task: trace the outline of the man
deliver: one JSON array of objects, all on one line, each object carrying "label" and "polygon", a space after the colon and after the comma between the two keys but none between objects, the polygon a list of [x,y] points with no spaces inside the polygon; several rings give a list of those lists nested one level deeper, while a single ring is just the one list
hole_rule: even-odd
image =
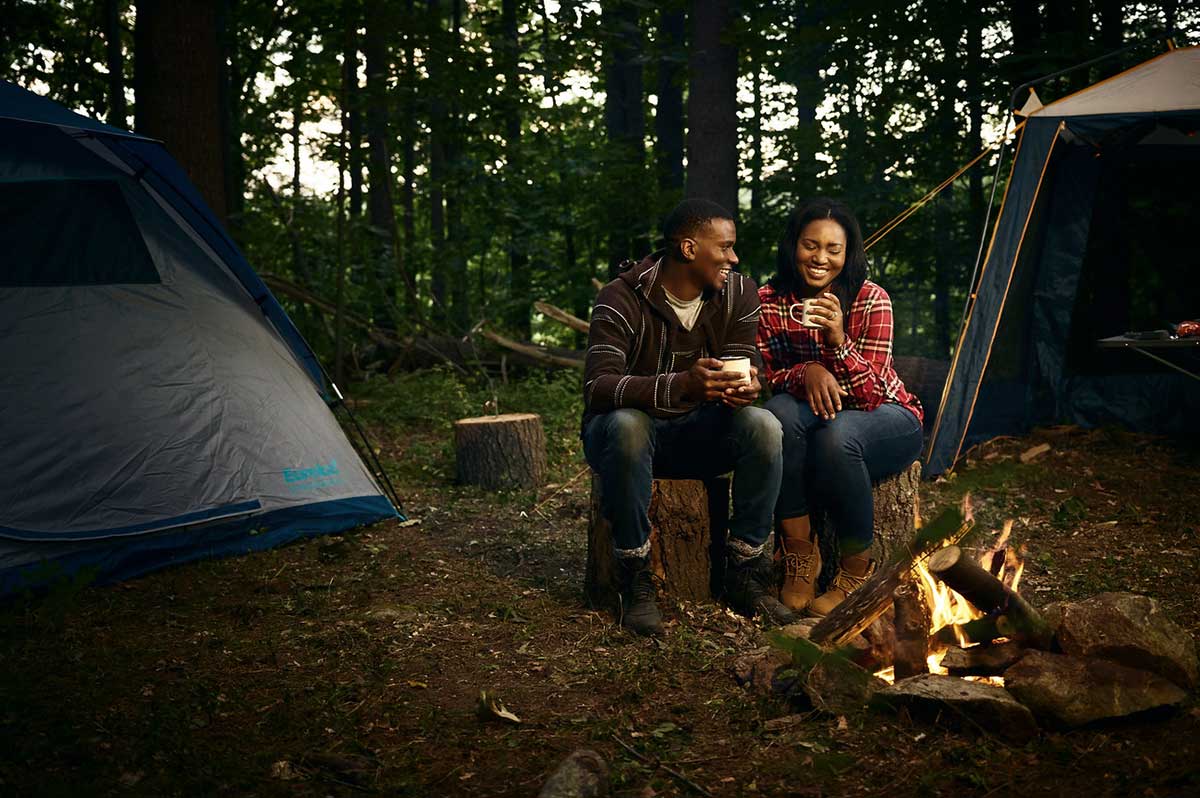
[{"label": "man", "polygon": [[602,511],[611,524],[621,586],[621,624],[644,636],[661,634],[662,622],[649,565],[649,507],[652,477],[703,478],[734,471],[733,510],[727,543],[726,602],[745,616],[763,615],[776,624],[792,622],[793,614],[771,595],[768,559],[763,555],[782,474],[782,429],[767,410],[750,406],[761,391],[757,368],[751,367],[749,385],[741,385],[741,375],[722,370],[721,357],[746,357],[759,364],[755,342],[760,304],[754,282],[735,271],[736,228],[730,213],[711,201],[691,199],[681,202],[665,219],[662,232],[667,246],[636,264],[627,261],[620,276],[600,290],[592,315],[584,376],[583,440],[586,458],[602,482]]}]

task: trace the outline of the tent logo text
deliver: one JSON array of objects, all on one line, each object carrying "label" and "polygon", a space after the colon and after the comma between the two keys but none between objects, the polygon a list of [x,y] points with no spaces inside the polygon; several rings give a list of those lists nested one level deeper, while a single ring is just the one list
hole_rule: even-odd
[{"label": "tent logo text", "polygon": [[342,483],[336,460],[330,460],[328,464],[318,464],[314,466],[305,468],[283,469],[283,476],[289,491],[304,491],[318,488],[335,486]]}]

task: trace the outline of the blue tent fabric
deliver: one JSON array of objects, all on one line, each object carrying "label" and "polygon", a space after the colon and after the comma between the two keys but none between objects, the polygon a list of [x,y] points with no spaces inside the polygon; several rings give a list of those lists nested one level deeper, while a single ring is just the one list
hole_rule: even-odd
[{"label": "blue tent fabric", "polygon": [[[243,553],[400,516],[338,425],[326,400],[328,384],[315,354],[161,143],[88,119],[11,84],[0,83],[0,199],[11,203],[27,196],[90,197],[86,186],[103,186],[104,202],[121,226],[88,221],[86,207],[34,206],[22,213],[22,229],[3,232],[30,239],[0,255],[0,305],[0,415],[6,446],[0,448],[0,468],[9,478],[0,483],[0,596],[82,574],[103,583],[200,558]],[[129,252],[139,252],[136,267],[124,262]],[[127,242],[112,241],[118,234],[137,238]]]},{"label": "blue tent fabric", "polygon": [[926,471],[937,475],[948,469],[957,456],[962,439],[958,433],[966,429],[977,400],[984,371],[1019,254],[1023,236],[1029,221],[1059,129],[1059,119],[1027,121],[1023,131],[989,253],[982,268],[976,295],[948,377],[948,386],[932,432],[926,462]]},{"label": "blue tent fabric", "polygon": [[[1092,230],[1092,216],[1104,169],[1116,169],[1139,148],[1182,163],[1197,160],[1199,149],[1184,135],[1177,145],[1140,144],[1154,131],[1197,129],[1200,111],[1166,111],[1150,113],[1054,117],[1052,105],[1024,122],[1003,203],[959,341],[925,456],[926,476],[949,471],[969,444],[995,435],[1022,431],[1036,423],[1121,424],[1153,432],[1195,433],[1200,411],[1200,390],[1180,374],[1074,374],[1066,356],[1084,262],[1091,236],[1106,232]],[[1011,334],[997,336],[1002,326]],[[995,364],[1003,359],[1008,370]]]},{"label": "blue tent fabric", "polygon": [[4,118],[98,133],[129,139],[147,139],[134,133],[98,121],[71,111],[54,101],[36,94],[9,82],[0,81],[0,118]]}]

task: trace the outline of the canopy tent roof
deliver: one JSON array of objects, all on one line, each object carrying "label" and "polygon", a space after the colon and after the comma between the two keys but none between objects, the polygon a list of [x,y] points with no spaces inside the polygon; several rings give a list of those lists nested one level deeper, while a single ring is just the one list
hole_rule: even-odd
[{"label": "canopy tent roof", "polygon": [[[1053,102],[1032,109],[1029,102],[1019,113],[1032,117],[1071,117],[1114,114],[1160,113],[1178,111],[1200,110],[1200,47],[1187,47],[1172,50],[1107,79]],[[1031,93],[1030,101],[1037,97]]]}]

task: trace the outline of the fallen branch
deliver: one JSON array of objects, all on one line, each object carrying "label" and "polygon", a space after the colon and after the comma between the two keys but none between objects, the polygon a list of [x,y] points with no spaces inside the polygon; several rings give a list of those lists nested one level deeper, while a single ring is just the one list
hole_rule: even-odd
[{"label": "fallen branch", "polygon": [[533,306],[537,311],[552,319],[561,323],[574,330],[585,334],[589,332],[590,328],[589,322],[579,318],[555,306],[545,302],[540,301],[536,301]]},{"label": "fallen branch", "polygon": [[[274,292],[307,304],[327,313],[336,314],[337,309],[335,304],[303,288],[290,280],[268,273],[259,273],[261,278]],[[407,342],[395,336],[395,334],[374,325],[366,319],[350,312],[343,310],[343,319],[350,324],[364,330],[371,340],[382,345],[399,348],[405,346]]]},{"label": "fallen branch", "polygon": [[582,358],[573,358],[555,354],[536,344],[516,341],[493,331],[484,328],[479,331],[480,335],[499,346],[512,350],[541,363],[555,366],[581,369],[585,366]]}]

